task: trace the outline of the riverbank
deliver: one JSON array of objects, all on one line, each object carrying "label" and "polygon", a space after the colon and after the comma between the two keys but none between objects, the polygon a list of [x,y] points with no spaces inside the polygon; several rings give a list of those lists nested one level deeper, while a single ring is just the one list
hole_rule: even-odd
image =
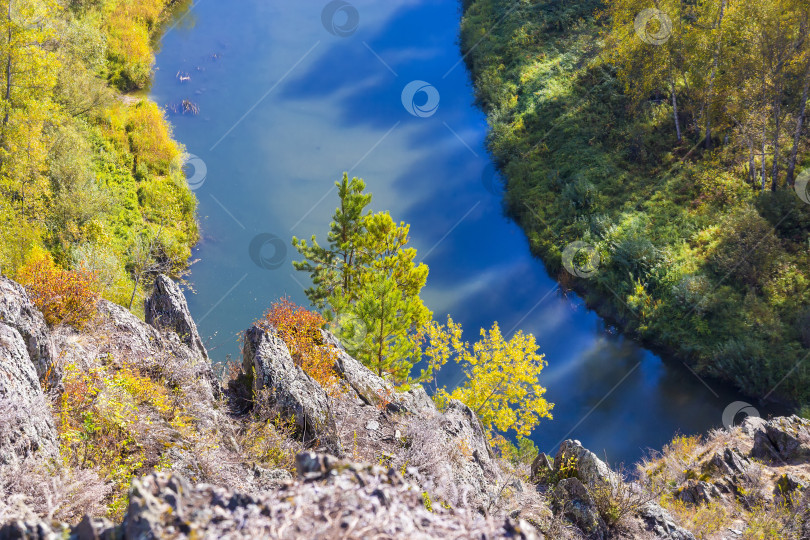
[{"label": "riverbank", "polygon": [[781,187],[774,192],[755,191],[740,172],[733,144],[717,143],[713,151],[701,149],[699,134],[686,129],[681,144],[675,140],[670,106],[665,99],[649,100],[638,106],[628,94],[604,45],[608,28],[597,1],[557,10],[550,1],[517,8],[501,0],[479,0],[467,3],[461,33],[462,48],[474,78],[479,105],[487,112],[490,125],[489,149],[506,179],[506,207],[524,230],[534,251],[564,286],[580,293],[589,305],[629,335],[671,358],[685,361],[697,374],[729,380],[748,395],[771,399],[777,397],[799,405],[810,399],[807,323],[809,302],[806,243],[810,209],[791,189]]},{"label": "riverbank", "polygon": [[60,267],[91,272],[103,297],[142,313],[142,300],[149,275],[159,270],[177,277],[184,273],[198,234],[195,217],[196,201],[183,175],[184,149],[172,137],[172,130],[161,108],[138,95],[150,83],[154,58],[153,37],[176,3],[165,0],[74,2],[64,7],[48,0],[28,1],[16,16],[3,23],[11,63],[18,68],[3,81],[8,89],[0,146],[4,148],[0,171],[0,266],[6,275],[21,276],[42,258],[51,258]]}]

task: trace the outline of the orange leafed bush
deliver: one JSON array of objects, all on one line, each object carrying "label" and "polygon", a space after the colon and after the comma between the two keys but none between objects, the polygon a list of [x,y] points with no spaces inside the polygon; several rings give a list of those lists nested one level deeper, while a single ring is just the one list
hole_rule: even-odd
[{"label": "orange leafed bush", "polygon": [[49,254],[42,254],[33,258],[28,264],[21,268],[17,277],[27,290],[33,302],[42,313],[48,325],[65,324],[81,330],[94,317],[100,296],[97,280],[94,274],[87,270],[65,270],[56,266]]},{"label": "orange leafed bush", "polygon": [[270,309],[265,315],[262,323],[272,326],[276,330],[287,346],[295,362],[308,374],[325,388],[331,388],[337,381],[337,374],[335,370],[335,352],[324,343],[320,330],[326,322],[322,316],[298,305],[285,298],[272,304]]}]

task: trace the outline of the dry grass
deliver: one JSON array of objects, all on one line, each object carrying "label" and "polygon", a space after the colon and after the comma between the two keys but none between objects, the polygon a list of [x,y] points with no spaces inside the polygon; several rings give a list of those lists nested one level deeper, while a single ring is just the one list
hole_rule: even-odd
[{"label": "dry grass", "polygon": [[700,540],[722,539],[729,529],[740,529],[744,540],[788,539],[810,539],[808,495],[795,495],[786,502],[773,497],[774,480],[782,471],[782,467],[770,468],[754,460],[748,462],[745,470],[732,476],[736,492],[713,500],[706,504],[687,504],[676,497],[677,489],[690,479],[713,483],[724,478],[723,474],[710,464],[712,457],[730,449],[745,457],[751,449],[751,438],[737,429],[711,431],[704,440],[698,437],[677,437],[660,452],[639,464],[639,475],[653,484],[664,487],[660,502],[675,518],[678,523],[691,531]]},{"label": "dry grass", "polygon": [[58,460],[48,460],[37,457],[29,457],[17,463],[0,466],[0,523],[6,522],[12,519],[24,518],[25,513],[30,511],[45,519],[76,523],[86,514],[95,515],[103,514],[105,510],[105,500],[111,492],[111,486],[94,471],[73,468]]},{"label": "dry grass", "polygon": [[644,506],[651,502],[658,501],[663,493],[663,488],[660,483],[656,482],[635,483],[628,480],[623,465],[619,467],[611,481],[588,486],[588,490],[592,497],[600,515],[610,529],[621,530],[629,526],[628,519]]}]

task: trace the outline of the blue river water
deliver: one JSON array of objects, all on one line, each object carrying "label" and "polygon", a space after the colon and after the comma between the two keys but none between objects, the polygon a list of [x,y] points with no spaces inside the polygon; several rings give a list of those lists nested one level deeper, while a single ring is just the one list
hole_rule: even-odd
[{"label": "blue river water", "polygon": [[[168,25],[161,41],[151,98],[167,109],[175,134],[191,156],[187,175],[198,198],[202,239],[195,251],[188,302],[215,362],[239,357],[239,334],[261,315],[273,300],[286,296],[306,306],[307,276],[294,272],[291,236],[324,238],[338,199],[332,185],[346,172],[364,178],[373,197],[372,207],[411,224],[412,242],[431,272],[422,298],[440,321],[448,314],[463,324],[468,341],[478,338],[478,329],[498,321],[504,333],[520,328],[535,335],[548,364],[541,378],[553,407],[554,420],[543,420],[531,437],[543,451],[552,452],[564,438],[575,438],[613,463],[636,461],[647,449],[660,447],[677,433],[690,434],[721,426],[724,408],[742,397],[716,381],[701,381],[678,362],[666,362],[616,333],[574,295],[563,295],[540,261],[531,256],[523,231],[503,215],[499,185],[485,148],[486,118],[474,104],[474,93],[458,48],[459,4],[453,0],[405,0],[348,2],[260,0],[199,0]],[[462,380],[457,366],[447,364],[437,384],[452,386]],[[182,114],[183,100],[198,107],[198,115]]]}]

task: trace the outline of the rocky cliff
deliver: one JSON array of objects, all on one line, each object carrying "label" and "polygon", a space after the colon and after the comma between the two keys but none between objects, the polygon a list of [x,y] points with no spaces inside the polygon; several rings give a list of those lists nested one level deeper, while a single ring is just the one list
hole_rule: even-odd
[{"label": "rocky cliff", "polygon": [[[810,474],[810,434],[807,423],[797,417],[750,421],[690,447],[691,474],[664,475],[682,465],[671,448],[647,462],[635,481],[628,480],[575,441],[564,441],[554,458],[541,454],[530,464],[499,459],[474,412],[458,401],[439,411],[421,386],[402,393],[347,354],[332,335],[323,331],[320,345],[332,351],[337,383],[323,386],[302,369],[275,328],[255,324],[243,335],[243,359],[221,380],[215,375],[180,288],[162,276],[146,305],[146,323],[115,304],[100,302],[97,319],[88,329],[48,328],[20,285],[0,277],[0,538],[340,538],[638,538],[693,539],[690,509],[726,505],[731,513],[741,499],[751,508],[789,508],[796,515],[784,537],[806,534],[806,488]],[[747,523],[728,522],[741,534],[700,537],[741,537]],[[750,485],[753,476],[761,482],[756,490]]]}]

